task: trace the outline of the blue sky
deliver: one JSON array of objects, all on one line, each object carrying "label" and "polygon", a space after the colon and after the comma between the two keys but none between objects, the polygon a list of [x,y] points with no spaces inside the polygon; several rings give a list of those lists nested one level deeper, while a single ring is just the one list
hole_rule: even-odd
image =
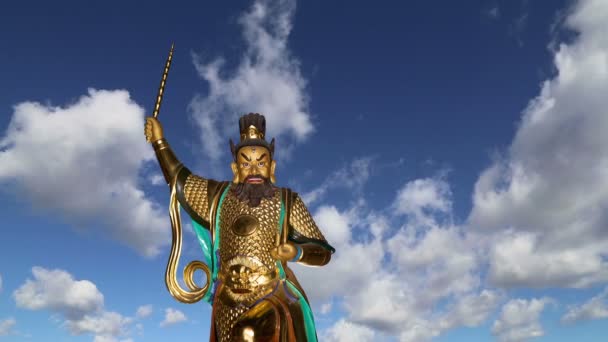
[{"label": "blue sky", "polygon": [[[0,97],[0,212],[2,228],[0,267],[0,341],[196,341],[208,338],[210,308],[206,304],[184,305],[173,300],[164,285],[164,271],[170,244],[167,191],[152,152],[143,135],[144,116],[150,115],[168,48],[175,41],[176,49],[160,116],[166,136],[181,160],[198,174],[217,179],[230,179],[228,138],[237,139],[237,117],[249,111],[267,115],[268,135],[277,139],[277,182],[300,193],[336,252],[331,263],[324,268],[293,267],[311,299],[321,341],[601,341],[607,334],[608,302],[608,170],[606,97],[608,86],[608,5],[600,0],[558,1],[382,2],[372,8],[365,2],[261,0],[206,3],[146,4],[109,2],[89,4],[75,2],[24,4],[12,3],[3,8],[0,23],[2,90]],[[183,262],[202,257],[193,234],[185,232]]]}]

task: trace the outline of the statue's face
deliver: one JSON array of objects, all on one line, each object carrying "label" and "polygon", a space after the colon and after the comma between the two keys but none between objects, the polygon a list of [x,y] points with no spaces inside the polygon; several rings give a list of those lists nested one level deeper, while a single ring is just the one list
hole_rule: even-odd
[{"label": "statue's face", "polygon": [[239,149],[237,156],[237,161],[232,163],[231,167],[235,177],[234,178],[233,182],[238,183],[246,182],[252,184],[262,184],[265,179],[269,179],[273,183],[275,182],[274,171],[276,164],[270,157],[270,152],[265,147],[257,146],[246,146]]}]

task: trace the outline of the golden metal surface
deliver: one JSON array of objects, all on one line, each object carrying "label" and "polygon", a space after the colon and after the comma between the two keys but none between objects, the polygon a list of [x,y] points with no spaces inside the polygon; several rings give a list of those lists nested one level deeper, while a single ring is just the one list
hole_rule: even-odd
[{"label": "golden metal surface", "polygon": [[278,275],[276,271],[268,269],[260,265],[259,261],[248,257],[237,257],[228,263],[232,265],[228,269],[221,272],[219,278],[225,285],[224,291],[219,294],[219,299],[224,305],[231,306],[244,305],[248,307],[252,305],[259,299],[271,293],[278,280]]},{"label": "golden metal surface", "polygon": [[[254,257],[269,269],[275,268],[275,260],[270,254],[270,250],[275,247],[275,238],[278,228],[281,206],[281,195],[278,190],[271,199],[262,199],[260,205],[255,207],[250,207],[247,203],[240,201],[233,193],[228,192],[224,200],[220,214],[220,232],[221,236],[219,249],[220,253],[221,267],[227,266],[226,262],[239,254]],[[231,225],[236,217],[241,215],[251,215],[258,219],[259,228],[252,234],[248,236],[239,236],[232,231]]]},{"label": "golden metal surface", "polygon": [[246,131],[247,132],[241,132],[241,136],[240,137],[241,141],[248,139],[264,139],[264,133],[259,131],[258,128],[253,125],[250,125]]},{"label": "golden metal surface", "polygon": [[236,323],[232,333],[233,337],[233,341],[244,341],[239,339],[241,336],[246,337],[252,336],[254,337],[253,341],[279,341],[280,325],[281,315],[275,304],[270,300],[266,299],[240,316]]},{"label": "golden metal surface", "polygon": [[307,341],[304,318],[300,301],[295,298],[296,295],[288,289],[284,281],[280,281],[279,285],[272,295],[267,297],[259,303],[242,314],[237,320],[232,331],[232,341],[242,341],[241,337],[247,330],[248,334],[255,336],[255,341],[279,341],[283,342],[300,341]]},{"label": "golden metal surface", "polygon": [[231,168],[234,174],[233,183],[243,183],[248,176],[260,176],[269,179],[274,183],[276,179],[274,174],[276,166],[276,162],[270,158],[270,152],[265,147],[257,146],[246,146],[239,149],[236,161],[231,163]]},{"label": "golden metal surface", "polygon": [[171,47],[168,58],[167,59],[161,80],[156,101],[153,113],[153,117],[156,119],[159,113],[165,86],[169,70],[171,65],[172,57],[174,49],[174,44],[172,44]]},{"label": "golden metal surface", "polygon": [[187,178],[184,187],[184,196],[188,205],[204,220],[209,221],[209,206],[208,185],[208,180],[193,174],[190,174]]},{"label": "golden metal surface", "polygon": [[147,117],[144,129],[144,132],[147,142],[159,142],[163,137],[163,129],[161,124],[156,118],[152,117]]},{"label": "golden metal surface", "polygon": [[217,215],[218,205],[220,199],[223,192],[225,188],[229,186],[229,182],[222,182],[217,188],[210,206],[209,211],[211,239],[214,244],[215,240],[215,231]]},{"label": "golden metal surface", "polygon": [[295,196],[295,199],[291,211],[289,220],[289,224],[300,234],[306,237],[319,240],[326,241],[325,238],[317,226],[307,208],[299,196]]},{"label": "golden metal surface", "polygon": [[241,336],[244,342],[254,342],[255,340],[255,332],[253,328],[248,326],[248,327],[243,328],[242,332],[242,336]]},{"label": "golden metal surface", "polygon": [[233,342],[232,335],[232,330],[235,324],[238,319],[247,309],[246,307],[242,306],[233,307],[225,305],[220,302],[218,302],[213,305],[216,306],[214,319],[216,332],[217,342]]},{"label": "golden metal surface", "polygon": [[152,144],[154,148],[160,167],[167,184],[169,184],[176,175],[178,170],[182,167],[182,163],[176,157],[167,141],[163,138],[153,142]]},{"label": "golden metal surface", "polygon": [[[170,214],[172,229],[172,246],[169,259],[166,270],[165,276],[165,280],[167,288],[173,297],[179,301],[186,303],[194,303],[200,300],[206,293],[210,285],[211,276],[210,271],[206,264],[199,261],[194,261],[188,264],[184,270],[184,279],[190,291],[183,289],[179,284],[177,280],[177,270],[181,253],[182,235],[179,205],[176,194],[176,178],[174,178],[171,184],[170,210]],[[194,274],[196,270],[202,270],[206,275],[206,284],[202,287],[198,287],[194,281]]]},{"label": "golden metal surface", "polygon": [[[170,211],[172,230],[172,246],[165,275],[167,288],[173,297],[184,303],[194,303],[203,298],[211,286],[211,273],[209,267],[201,261],[192,261],[184,268],[183,275],[186,288],[182,288],[177,279],[177,270],[181,254],[182,234],[179,200],[189,215],[206,227],[210,227],[212,241],[217,244],[219,267],[213,304],[212,324],[212,334],[219,342],[268,340],[284,342],[306,340],[302,303],[297,300],[298,294],[287,288],[286,281],[291,282],[306,299],[305,294],[292,271],[286,264],[297,255],[296,242],[302,250],[298,263],[319,266],[327,263],[331,257],[330,246],[325,245],[325,239],[302,200],[288,189],[277,190],[272,198],[263,198],[258,206],[252,206],[246,201],[240,201],[232,191],[224,192],[230,182],[217,182],[191,174],[177,159],[168,143],[162,136],[162,128],[156,118],[147,118],[145,133],[147,138],[153,138],[153,146],[164,175],[171,188]],[[275,182],[274,172],[276,165],[268,148],[261,146],[243,146],[237,151],[235,163],[231,164],[235,177],[234,182],[242,182],[249,176],[261,176]],[[242,132],[242,139],[263,139],[265,135],[254,126],[250,126]],[[173,47],[166,65],[154,115],[157,116],[172,56]],[[203,287],[198,287],[193,276],[198,269],[206,273],[206,282]],[[281,235],[279,229],[282,200],[286,210]],[[286,280],[279,277],[279,262],[285,272]],[[221,208],[219,202],[225,192]],[[260,181],[252,179],[252,184]]]},{"label": "golden metal surface", "polygon": [[242,236],[246,236],[251,234],[259,227],[258,220],[254,216],[248,215],[241,215],[236,217],[234,221],[231,226],[233,231],[236,235]]},{"label": "golden metal surface", "polygon": [[302,247],[302,254],[299,259],[298,263],[309,266],[322,266],[328,263],[331,259],[331,252],[325,248],[319,245],[312,243],[300,244],[301,249]]},{"label": "golden metal surface", "polygon": [[[240,201],[229,191],[223,202],[220,214],[220,271],[219,275],[223,285],[218,295],[219,300],[216,302],[218,315],[215,322],[218,336],[220,341],[230,341],[229,335],[237,318],[242,314],[241,307],[248,307],[271,292],[276,285],[278,278],[275,259],[270,255],[270,250],[276,247],[275,237],[278,231],[281,203],[281,195],[279,190],[272,199],[263,199],[258,207],[251,207],[246,203]],[[233,225],[237,222],[237,218],[244,215],[255,217],[258,221],[258,226],[251,234],[244,236],[235,233]]]}]

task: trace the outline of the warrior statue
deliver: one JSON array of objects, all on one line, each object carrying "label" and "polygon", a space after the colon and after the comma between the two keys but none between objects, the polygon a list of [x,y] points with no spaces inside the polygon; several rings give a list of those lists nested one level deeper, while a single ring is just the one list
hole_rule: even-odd
[{"label": "warrior statue", "polygon": [[[328,263],[334,250],[327,242],[298,193],[275,186],[274,138],[269,144],[265,138],[265,117],[255,112],[242,116],[239,121],[240,141],[236,145],[230,140],[233,161],[231,167],[234,174],[232,181],[218,181],[195,175],[178,160],[163,135],[162,127],[157,116],[171,56],[170,54],[161,85],[154,116],[147,118],[145,132],[147,140],[152,143],[164,177],[171,190],[170,214],[173,231],[173,243],[166,274],[166,283],[171,294],[179,301],[193,303],[203,299],[212,305],[212,318],[210,330],[210,341],[317,341],[313,316],[305,293],[287,262],[293,262],[313,266],[321,266]],[[176,271],[181,251],[181,231],[180,206],[189,215],[202,248],[206,263],[194,260],[184,268],[184,281],[190,290],[183,289],[177,281]],[[193,278],[197,269],[206,272],[206,285],[202,287],[196,285]]]}]

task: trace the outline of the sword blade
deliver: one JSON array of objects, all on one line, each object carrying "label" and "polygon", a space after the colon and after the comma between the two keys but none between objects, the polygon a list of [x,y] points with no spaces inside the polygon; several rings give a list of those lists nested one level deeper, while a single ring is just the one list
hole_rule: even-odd
[{"label": "sword blade", "polygon": [[171,65],[172,57],[174,49],[174,44],[172,43],[170,51],[167,59],[165,65],[157,96],[153,114],[154,119],[155,117],[156,119],[159,113],[165,86],[169,70]]}]

